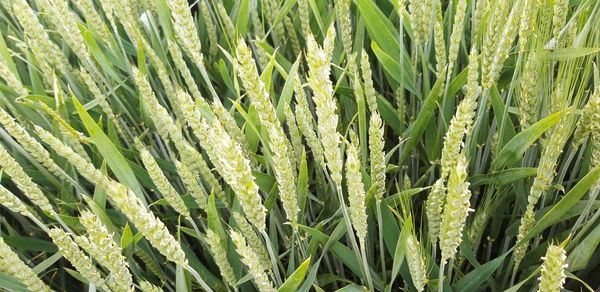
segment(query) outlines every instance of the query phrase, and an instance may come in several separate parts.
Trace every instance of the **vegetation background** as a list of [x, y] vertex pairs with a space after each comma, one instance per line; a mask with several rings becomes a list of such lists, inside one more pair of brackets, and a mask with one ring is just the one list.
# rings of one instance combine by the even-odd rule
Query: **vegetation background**
[[276, 291], [531, 291], [592, 291], [600, 286], [600, 89], [600, 2], [596, 0], [237, 0], [4, 0], [0, 2], [0, 240], [0, 288], [13, 291], [132, 291]]

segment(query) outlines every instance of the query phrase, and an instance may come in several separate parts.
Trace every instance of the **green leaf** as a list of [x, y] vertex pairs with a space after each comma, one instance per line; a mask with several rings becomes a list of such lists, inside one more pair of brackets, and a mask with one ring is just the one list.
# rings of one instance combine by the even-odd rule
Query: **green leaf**
[[171, 18], [170, 11], [169, 7], [166, 1], [167, 0], [158, 0], [154, 1], [154, 3], [157, 7], [156, 11], [158, 15], [160, 25], [166, 36], [166, 39], [169, 39], [169, 41], [173, 41], [173, 35]]
[[390, 126], [396, 135], [401, 135], [402, 128], [400, 124], [400, 119], [399, 119], [397, 110], [393, 107], [391, 103], [382, 96], [380, 95], [376, 95], [377, 99], [377, 106], [380, 114], [385, 123], [385, 125]]
[[384, 242], [388, 250], [389, 254], [395, 254], [398, 247], [397, 246], [398, 238], [400, 235], [400, 229], [396, 219], [390, 208], [392, 208], [387, 205], [387, 201], [382, 201], [381, 211], [382, 215], [382, 223], [385, 227], [385, 231], [383, 235]]
[[72, 95], [72, 100], [75, 107], [94, 144], [105, 159], [108, 165], [120, 182], [130, 188], [144, 204], [147, 204], [143, 191], [133, 171], [129, 165], [128, 162], [98, 125], [84, 108], [74, 95]]
[[285, 121], [285, 115], [284, 110], [285, 106], [289, 104], [292, 98], [293, 92], [293, 88], [294, 80], [297, 74], [300, 59], [299, 57], [292, 66], [292, 68], [289, 72], [285, 83], [281, 93], [279, 95], [279, 99], [277, 102], [276, 114], [279, 121]]
[[[392, 287], [393, 283], [397, 276], [400, 271], [400, 268], [404, 260], [405, 256], [405, 251], [406, 233], [411, 228], [407, 228], [407, 226], [403, 226], [401, 233], [398, 237], [394, 253], [393, 260], [391, 275], [390, 284], [389, 282], [388, 287]], [[410, 221], [406, 221], [411, 225]]]
[[264, 41], [259, 40], [255, 40], [255, 43], [259, 46], [263, 48], [268, 55], [270, 55], [274, 56], [277, 62], [275, 63], [278, 63], [273, 65], [277, 66], [279, 65], [281, 66], [287, 71], [291, 70], [292, 63], [282, 54], [277, 51], [277, 50], [270, 46], [270, 44]]
[[[396, 82], [401, 83], [401, 80], [403, 80], [407, 90], [417, 95], [420, 94], [414, 86], [413, 81], [412, 70], [404, 68], [404, 70], [397, 61], [397, 59], [390, 55], [380, 48], [380, 47], [374, 40], [371, 44], [371, 47], [377, 58], [382, 65], [384, 69]], [[409, 62], [404, 64], [410, 64], [410, 60]]]
[[562, 61], [582, 57], [600, 52], [600, 48], [574, 48], [570, 47], [568, 48], [559, 48], [551, 50], [545, 50], [539, 54], [539, 58], [543, 60], [556, 61]]
[[244, 36], [247, 32], [247, 28], [250, 15], [251, 12], [249, 8], [250, 1], [248, 0], [241, 0], [239, 3], [239, 11], [236, 22], [236, 29], [238, 34]]
[[507, 184], [513, 182], [532, 176], [536, 175], [537, 171], [537, 168], [529, 167], [524, 167], [520, 168], [513, 168], [487, 174], [481, 174], [475, 175], [469, 178], [469, 181], [472, 187], [483, 185], [493, 185], [497, 186]]
[[228, 238], [221, 224], [221, 219], [218, 212], [216, 205], [216, 197], [213, 191], [209, 196], [207, 210], [207, 215], [208, 227], [212, 230], [218, 234], [222, 241]]
[[176, 292], [187, 292], [188, 290], [186, 283], [186, 279], [184, 271], [181, 265], [177, 265], [176, 270]]
[[405, 196], [410, 197], [430, 188], [431, 187], [423, 187], [419, 188], [414, 188], [399, 192], [384, 199], [389, 206], [392, 207], [396, 207], [400, 202], [400, 197], [401, 197]]
[[458, 281], [452, 288], [456, 291], [479, 291], [484, 290], [480, 285], [488, 279], [493, 273], [502, 263], [508, 254], [508, 252], [493, 260], [486, 263], [476, 268], [472, 271], [467, 274]]
[[[404, 134], [402, 139], [407, 140], [402, 147], [402, 151], [400, 156], [398, 165], [403, 165], [405, 161], [410, 155], [413, 149], [419, 141], [420, 138], [427, 127], [430, 124], [439, 100], [442, 94], [444, 78], [439, 78], [434, 85], [428, 96], [423, 103], [423, 105], [415, 121], [410, 126]], [[445, 71], [441, 75], [443, 76]]]
[[[349, 248], [336, 240], [331, 246], [331, 249], [338, 259], [354, 273], [358, 275], [362, 275], [361, 266], [357, 260], [354, 252]], [[322, 243], [328, 243], [330, 237], [318, 230], [304, 225], [299, 225], [299, 227], [312, 236], [317, 240]], [[371, 273], [373, 277], [374, 285], [377, 286], [381, 286], [381, 280], [376, 273]], [[339, 226], [343, 227], [345, 231], [345, 224], [341, 223]]]
[[468, 68], [465, 68], [456, 76], [454, 78], [450, 83], [448, 87], [448, 96], [455, 96], [463, 87], [466, 84], [468, 75]]
[[121, 248], [124, 249], [127, 247], [132, 243], [133, 243], [133, 234], [131, 229], [128, 223], [127, 222], [123, 230], [123, 232], [121, 238]]
[[594, 168], [573, 187], [567, 194], [563, 196], [561, 200], [552, 207], [537, 223], [527, 234], [522, 240], [515, 245], [516, 246], [520, 245], [528, 241], [548, 227], [560, 221], [563, 217], [572, 207], [576, 205], [581, 198], [585, 195], [589, 188], [596, 184], [600, 176], [600, 164]]
[[291, 292], [296, 291], [298, 287], [302, 284], [309, 266], [310, 266], [311, 259], [310, 257], [304, 261], [288, 278], [280, 287], [277, 292]]
[[600, 223], [579, 243], [575, 247], [568, 255], [567, 262], [569, 266], [569, 270], [573, 272], [586, 268], [590, 260], [596, 251], [600, 242]]
[[[105, 55], [105, 51], [99, 46], [94, 37], [92, 33], [87, 30], [83, 25], [78, 26], [82, 32], [86, 46], [92, 55], [100, 66], [111, 78], [115, 80], [119, 80], [120, 76], [114, 69], [114, 67], [120, 68], [119, 67], [120, 62], [116, 62], [116, 58], [110, 58]], [[121, 67], [120, 69], [125, 70]]]
[[[283, 4], [279, 10], [279, 12], [274, 20], [272, 25], [274, 26], [283, 20], [283, 17], [286, 17], [295, 4], [296, 4], [297, 0], [286, 0]], [[285, 36], [279, 36], [281, 38]]]
[[[93, 198], [94, 202], [98, 205], [97, 206], [104, 210], [106, 206], [106, 192], [103, 188], [99, 187], [94, 188]], [[103, 163], [100, 169], [103, 174], [106, 174], [106, 165], [107, 164]]]
[[501, 98], [500, 94], [496, 86], [493, 86], [490, 92], [492, 106], [498, 127], [499, 131], [501, 131], [500, 135], [501, 139], [499, 140], [501, 148], [508, 141], [513, 138], [516, 134], [514, 127], [511, 120], [508, 116], [508, 114], [505, 115], [506, 107], [504, 103]]
[[516, 135], [509, 141], [507, 143], [498, 154], [492, 163], [492, 166], [497, 169], [517, 163], [521, 158], [527, 149], [547, 130], [560, 121], [561, 117], [565, 114], [565, 111], [560, 111], [550, 115], [527, 128]]
[[59, 252], [57, 252], [40, 263], [35, 266], [35, 267], [31, 269], [37, 274], [39, 274], [44, 271], [55, 263], [63, 257], [63, 255]]
[[367, 291], [367, 288], [363, 286], [360, 286], [356, 284], [350, 284], [346, 286], [337, 290], [334, 291], [339, 292], [362, 292]]
[[300, 165], [298, 173], [297, 190], [298, 197], [298, 201], [300, 208], [300, 214], [304, 214], [304, 211], [306, 207], [306, 201], [308, 190], [308, 170], [306, 150], [303, 147], [302, 157], [300, 161]]
[[[378, 7], [372, 0], [364, 0], [355, 2], [361, 15], [365, 20], [365, 24], [370, 37], [388, 54], [396, 57], [400, 55], [400, 47], [398, 37], [399, 33], [395, 27]], [[410, 60], [407, 58], [405, 63], [410, 64]]]
[[522, 291], [521, 288], [521, 287], [529, 281], [535, 276], [538, 274], [540, 268], [538, 267], [535, 271], [531, 272], [527, 278], [516, 284], [508, 289], [504, 290], [504, 292], [515, 292]]
[[29, 290], [19, 281], [11, 276], [8, 275], [3, 272], [0, 272], [0, 288], [3, 288], [9, 291], [19, 291], [28, 292]]
[[15, 76], [19, 77], [17, 73], [18, 72], [16, 67], [12, 59], [11, 53], [6, 45], [6, 42], [4, 38], [4, 34], [0, 34], [0, 56], [5, 63], [6, 63], [10, 70]]
[[11, 246], [18, 250], [25, 251], [39, 251], [51, 253], [56, 253], [58, 250], [56, 246], [51, 242], [36, 238], [31, 237], [9, 236], [3, 235], [2, 239], [4, 240], [6, 244]]
[[255, 181], [261, 191], [268, 193], [272, 190], [275, 185], [276, 180], [274, 176], [266, 174], [262, 172], [258, 171], [252, 171], [252, 173], [255, 179]]
[[260, 80], [264, 82], [266, 90], [268, 91], [271, 86], [272, 77], [273, 73], [273, 69], [275, 65], [276, 61], [276, 56], [277, 50], [275, 50], [271, 55], [269, 61], [265, 67], [260, 75]]

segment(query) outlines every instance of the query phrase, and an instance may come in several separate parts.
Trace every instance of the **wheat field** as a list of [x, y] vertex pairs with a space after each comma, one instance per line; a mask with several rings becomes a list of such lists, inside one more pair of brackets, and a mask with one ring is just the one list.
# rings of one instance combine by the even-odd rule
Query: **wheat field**
[[600, 0], [31, 0], [0, 0], [0, 290], [13, 291], [497, 291], [593, 291], [600, 287], [600, 52]]

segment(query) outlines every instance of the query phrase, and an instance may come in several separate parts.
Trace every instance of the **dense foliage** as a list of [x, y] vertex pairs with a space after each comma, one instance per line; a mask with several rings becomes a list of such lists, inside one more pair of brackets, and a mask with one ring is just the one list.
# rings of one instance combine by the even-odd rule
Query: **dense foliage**
[[600, 25], [600, 2], [595, 0], [239, 0], [37, 0], [1, 0], [0, 11], [0, 288], [9, 290], [112, 291], [230, 291], [398, 291], [526, 291], [593, 290], [600, 281], [600, 207]]

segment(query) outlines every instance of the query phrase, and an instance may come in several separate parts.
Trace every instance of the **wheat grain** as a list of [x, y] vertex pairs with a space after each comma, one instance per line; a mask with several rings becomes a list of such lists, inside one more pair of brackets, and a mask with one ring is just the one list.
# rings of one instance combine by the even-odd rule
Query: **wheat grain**
[[284, 19], [284, 22], [285, 28], [288, 34], [289, 40], [292, 46], [292, 50], [296, 56], [300, 55], [302, 51], [298, 36], [294, 27], [294, 25], [291, 18], [286, 16]]
[[484, 31], [483, 42], [481, 47], [482, 61], [482, 76], [487, 76], [496, 53], [499, 43], [498, 39], [504, 24], [507, 24], [506, 19], [506, 11], [507, 6], [505, 1], [495, 1], [495, 3], [488, 3], [485, 7], [489, 13], [486, 30]]
[[[198, 87], [192, 75], [190, 70], [187, 66], [185, 62], [181, 53], [181, 49], [172, 41], [168, 41], [168, 49], [170, 54], [177, 69], [183, 77], [188, 90], [189, 90], [194, 98], [198, 100], [203, 104], [207, 104]], [[177, 91], [177, 95], [180, 96], [182, 90], [178, 89]]]
[[298, 10], [300, 18], [302, 30], [302, 35], [307, 36], [312, 33], [311, 29], [310, 28], [310, 18], [308, 4], [308, 0], [298, 0]]
[[304, 150], [302, 143], [302, 139], [296, 118], [289, 105], [284, 105], [284, 113], [286, 118], [286, 122], [289, 133], [291, 145], [293, 150], [293, 156], [291, 155], [289, 156], [295, 158], [296, 166], [299, 167], [300, 165], [300, 159]]
[[57, 214], [48, 199], [37, 184], [33, 182], [30, 176], [26, 174], [26, 173], [19, 163], [10, 155], [4, 145], [0, 145], [0, 165], [5, 173], [6, 173], [22, 192], [22, 193], [45, 212], [52, 215]]
[[176, 159], [175, 164], [177, 172], [181, 178], [190, 195], [191, 195], [202, 210], [207, 210], [207, 197], [206, 192], [199, 182], [197, 177], [193, 171], [184, 163]]
[[[218, 47], [217, 28], [213, 20], [207, 1], [200, 1], [200, 8], [202, 15], [207, 31], [209, 42], [209, 55], [212, 60], [217, 56], [218, 52]], [[178, 50], [180, 49], [175, 49]]]
[[569, 7], [569, 0], [556, 0], [553, 5], [552, 28], [552, 35], [557, 41], [561, 32], [565, 26], [567, 20], [567, 16]]
[[451, 172], [448, 181], [448, 187], [446, 203], [444, 207], [440, 235], [440, 246], [442, 253], [442, 262], [454, 257], [459, 246], [462, 240], [462, 234], [467, 216], [470, 210], [470, 199], [471, 193], [469, 189], [469, 182], [466, 181], [467, 175], [467, 168], [468, 164], [464, 152], [456, 158], [458, 159], [456, 166]]
[[443, 21], [442, 8], [441, 0], [437, 0], [436, 5], [436, 12], [434, 26], [434, 45], [436, 65], [436, 74], [437, 78], [445, 78], [441, 75], [446, 67], [448, 61], [446, 54], [446, 45], [444, 37]]
[[85, 45], [84, 39], [77, 26], [77, 21], [75, 16], [68, 6], [67, 2], [63, 0], [41, 0], [37, 1], [46, 13], [48, 19], [52, 22], [63, 39], [80, 59], [82, 61], [88, 64], [92, 64], [92, 59]]
[[230, 264], [227, 258], [227, 253], [224, 244], [226, 245], [226, 239], [222, 239], [217, 233], [210, 229], [207, 229], [206, 238], [208, 243], [210, 247], [210, 250], [214, 258], [215, 262], [219, 268], [221, 274], [229, 286], [236, 287], [236, 278], [233, 269]]
[[323, 171], [327, 168], [324, 160], [323, 147], [314, 130], [313, 122], [313, 118], [307, 101], [307, 97], [300, 80], [297, 76], [294, 81], [294, 88], [296, 104], [296, 119], [299, 128], [306, 140], [307, 144], [312, 151], [313, 157], [317, 164]]
[[8, 133], [16, 139], [27, 152], [52, 173], [62, 178], [66, 177], [64, 173], [58, 165], [51, 159], [50, 155], [46, 149], [34, 138], [18, 123], [13, 118], [10, 114], [3, 109], [0, 109], [0, 123]]
[[247, 218], [259, 231], [263, 232], [266, 227], [265, 223], [267, 210], [262, 204], [258, 187], [255, 182], [255, 179], [251, 172], [249, 161], [243, 155], [239, 146], [225, 131], [221, 124], [214, 119], [210, 125], [204, 122], [203, 129], [210, 136], [210, 142], [214, 148], [214, 155], [213, 160], [218, 160], [221, 167], [221, 174], [225, 180], [235, 192]]
[[280, 15], [280, 11], [279, 4], [277, 0], [265, 0], [260, 2], [264, 5], [263, 13], [266, 13], [266, 18], [270, 27], [272, 28], [275, 33], [276, 41], [282, 44], [285, 42], [286, 38], [285, 29], [282, 21], [277, 19], [277, 16]]
[[448, 55], [447, 82], [449, 82], [451, 76], [458, 56], [458, 51], [461, 40], [463, 36], [464, 25], [466, 13], [466, 7], [467, 5], [466, 0], [458, 0], [456, 7], [456, 12], [454, 18], [452, 30], [449, 41]]
[[523, 75], [519, 88], [518, 102], [520, 113], [520, 121], [523, 128], [527, 128], [536, 121], [537, 115], [537, 86], [536, 73], [537, 67], [535, 63], [535, 56], [531, 55], [525, 64]]
[[489, 64], [489, 66], [484, 65], [486, 74], [484, 75], [482, 83], [484, 89], [488, 89], [492, 87], [499, 77], [501, 70], [511, 48], [511, 46], [518, 31], [519, 23], [517, 15], [520, 10], [522, 1], [518, 0], [513, 6], [506, 20], [505, 21], [506, 23], [498, 41], [491, 39], [488, 41], [497, 43], [492, 60]]
[[409, 233], [406, 239], [406, 254], [407, 262], [412, 279], [414, 285], [417, 291], [423, 291], [425, 286], [427, 283], [427, 273], [424, 256], [423, 258], [421, 245], [417, 239], [414, 233]]
[[270, 262], [269, 255], [261, 239], [254, 230], [243, 215], [237, 211], [233, 211], [232, 215], [236, 223], [239, 230], [246, 240], [248, 244], [253, 251], [258, 254], [261, 264], [266, 268], [270, 270]]
[[434, 242], [438, 239], [440, 232], [442, 217], [443, 208], [446, 198], [444, 182], [443, 178], [439, 178], [432, 187], [431, 191], [428, 196], [425, 207], [426, 214], [428, 222], [428, 226], [429, 238]]
[[215, 99], [212, 104], [212, 110], [215, 115], [223, 125], [228, 133], [232, 136], [241, 148], [243, 152], [245, 157], [249, 159], [253, 168], [256, 168], [256, 162], [251, 154], [250, 146], [242, 130], [238, 126], [234, 118], [230, 112], [224, 107], [220, 100]]
[[477, 50], [473, 48], [469, 56], [468, 79], [465, 89], [465, 97], [460, 103], [454, 116], [451, 121], [447, 132], [444, 138], [444, 142], [441, 159], [441, 177], [444, 181], [456, 164], [462, 145], [464, 137], [469, 135], [475, 116], [475, 111], [477, 107], [477, 100], [479, 95], [478, 80], [478, 69]]
[[42, 140], [49, 144], [57, 153], [71, 163], [78, 171], [82, 175], [89, 181], [100, 186], [106, 191], [107, 195], [119, 210], [132, 222], [157, 250], [158, 250], [169, 260], [182, 265], [187, 265], [187, 260], [184, 253], [176, 239], [170, 234], [163, 222], [151, 213], [140, 199], [128, 188], [112, 180], [102, 173], [91, 164], [77, 154], [69, 147], [65, 145], [49, 133], [39, 127], [35, 127]]
[[203, 57], [201, 53], [201, 44], [190, 10], [189, 11], [187, 1], [183, 0], [169, 0], [167, 2], [171, 11], [171, 16], [173, 23], [174, 30], [177, 40], [191, 59], [199, 66], [204, 65]]
[[104, 42], [108, 44], [110, 41], [110, 34], [103, 21], [96, 7], [94, 7], [94, 0], [74, 0], [73, 2], [77, 7], [83, 14], [90, 27], [98, 33]]
[[162, 292], [163, 290], [147, 281], [141, 281], [140, 284], [140, 289], [144, 292]]
[[535, 17], [537, 13], [538, 9], [539, 1], [535, 0], [524, 0], [523, 8], [521, 14], [520, 19], [520, 23], [518, 32], [519, 52], [524, 52], [528, 44], [529, 39], [532, 34], [531, 29], [535, 27]]
[[316, 106], [316, 111], [318, 119], [317, 128], [323, 147], [326, 160], [326, 164], [330, 171], [332, 180], [339, 186], [341, 185], [343, 163], [340, 151], [340, 135], [337, 130], [337, 127], [339, 118], [336, 112], [337, 108], [333, 95], [332, 81], [329, 79], [330, 71], [329, 60], [333, 46], [331, 44], [335, 35], [335, 31], [331, 25], [322, 48], [319, 46], [312, 35], [308, 35], [308, 44], [307, 59], [309, 70], [309, 77], [308, 82], [313, 92], [313, 100]]
[[361, 248], [364, 248], [367, 232], [367, 218], [365, 200], [366, 197], [361, 173], [360, 174], [361, 165], [358, 152], [358, 142], [356, 137], [354, 137], [352, 142], [347, 145], [346, 154], [347, 155], [346, 162], [346, 177], [348, 192], [348, 198], [350, 206], [349, 211], [350, 217], [354, 228], [361, 244]]
[[363, 75], [363, 79], [365, 90], [365, 94], [368, 106], [371, 113], [368, 133], [369, 131], [369, 143], [371, 184], [375, 187], [375, 197], [377, 202], [381, 202], [382, 199], [385, 192], [385, 169], [384, 132], [383, 123], [378, 110], [374, 86], [373, 88], [372, 73], [367, 55], [364, 50], [361, 59], [361, 67]]
[[474, 39], [478, 37], [480, 37], [481, 27], [480, 29], [481, 23], [481, 21], [488, 11], [489, 4], [489, 0], [481, 0], [476, 2], [476, 7], [472, 17], [472, 39]]
[[[191, 168], [199, 172], [202, 176], [210, 185], [214, 189], [218, 196], [223, 197], [223, 192], [216, 178], [209, 168], [201, 154], [199, 153], [185, 140], [177, 126], [165, 108], [160, 105], [146, 78], [142, 76], [136, 68], [133, 68], [134, 78], [142, 96], [147, 101], [146, 105], [151, 118], [155, 124], [156, 128], [161, 136], [172, 140], [181, 156], [184, 163], [189, 163]], [[189, 122], [194, 117], [189, 115], [190, 111], [189, 106], [190, 101], [189, 97], [182, 96], [182, 91], [178, 91], [176, 98], [183, 117]]]
[[113, 239], [107, 228], [97, 216], [91, 212], [86, 210], [79, 216], [80, 222], [85, 228], [87, 232], [87, 236], [75, 236], [75, 241], [80, 246], [102, 265], [110, 271], [112, 276], [107, 285], [117, 291], [130, 291], [133, 285], [132, 278], [128, 268], [129, 266], [124, 257], [120, 248]]
[[268, 145], [271, 150], [275, 172], [279, 190], [279, 196], [282, 202], [287, 218], [295, 228], [297, 221], [299, 209], [298, 207], [296, 189], [295, 191], [296, 179], [293, 164], [289, 154], [290, 152], [289, 142], [277, 118], [274, 107], [271, 102], [269, 94], [266, 89], [264, 83], [260, 79], [251, 52], [243, 40], [239, 40], [236, 48], [237, 59], [238, 74], [252, 102], [256, 108], [260, 120], [268, 133]]
[[[563, 148], [566, 141], [565, 133], [566, 131], [566, 122], [564, 119], [548, 133], [548, 141], [542, 153], [538, 167], [536, 176], [531, 187], [527, 200], [526, 212], [522, 218], [517, 237], [517, 241], [522, 241], [532, 227], [535, 221], [534, 214], [534, 209], [540, 198], [545, 191], [549, 189], [554, 178], [556, 165]], [[527, 242], [517, 247], [515, 251], [515, 263], [520, 263], [528, 247]]]
[[236, 30], [225, 8], [221, 2], [216, 2], [216, 7], [217, 13], [219, 17], [220, 18], [225, 31], [227, 35], [231, 41], [235, 41], [237, 37], [236, 34]]
[[4, 206], [8, 209], [13, 212], [18, 213], [24, 216], [29, 217], [34, 216], [29, 210], [25, 204], [15, 195], [4, 187], [5, 186], [0, 185], [0, 204]]
[[51, 290], [36, 274], [27, 264], [23, 262], [15, 252], [7, 245], [2, 237], [0, 237], [0, 270], [14, 277], [23, 283], [30, 291], [39, 291], [50, 292]]
[[121, 211], [135, 225], [149, 242], [170, 261], [183, 266], [187, 266], [187, 260], [179, 242], [170, 234], [164, 223], [148, 210], [141, 201], [131, 190], [119, 184], [112, 182], [110, 187], [103, 186], [106, 190], [107, 194]]
[[342, 41], [342, 46], [345, 53], [348, 59], [348, 63], [351, 63], [353, 59], [350, 57], [352, 53], [352, 26], [350, 18], [350, 5], [352, 1], [348, 0], [335, 1], [335, 7], [337, 15], [338, 22], [340, 29], [340, 33]]
[[[592, 159], [591, 160], [592, 165], [595, 166], [600, 165], [600, 85], [595, 90], [589, 101], [590, 108], [589, 110], [590, 116], [589, 120], [591, 125], [590, 130], [592, 138], [591, 139], [591, 145], [592, 149], [591, 154]], [[595, 188], [600, 187], [600, 184], [596, 184]]]
[[139, 140], [136, 140], [136, 147], [139, 151], [142, 162], [154, 184], [156, 185], [157, 189], [164, 197], [171, 206], [180, 214], [188, 219], [192, 217], [183, 200], [175, 189], [171, 184], [153, 156]]
[[566, 278], [565, 269], [567, 268], [566, 259], [566, 252], [562, 247], [551, 244], [548, 248], [544, 257], [542, 257], [543, 263], [541, 267], [541, 275], [539, 278], [540, 283], [539, 284], [538, 291], [542, 292], [561, 291]]
[[[184, 114], [184, 118], [194, 133], [198, 138], [201, 146], [204, 148], [212, 162], [219, 172], [224, 172], [217, 157], [219, 155], [214, 151], [210, 136], [201, 123], [202, 117], [198, 110], [187, 94], [180, 89], [178, 92], [178, 100]], [[190, 144], [179, 138], [182, 135], [177, 135], [178, 139], [174, 140], [184, 163], [191, 162], [189, 168], [200, 173], [201, 177], [207, 182], [219, 198], [226, 201], [224, 193], [216, 177], [209, 168], [202, 155], [191, 146]]]
[[[50, 65], [54, 66], [64, 74], [71, 71], [71, 67], [64, 57], [57, 45], [51, 41], [43, 26], [42, 26], [34, 12], [25, 0], [16, 0], [12, 2], [12, 7], [16, 17], [23, 29], [26, 36], [29, 47], [35, 56], [41, 70], [47, 78], [54, 75]], [[46, 79], [49, 85], [51, 79]]]
[[94, 265], [91, 258], [88, 257], [77, 245], [73, 240], [71, 236], [62, 230], [57, 228], [52, 228], [48, 233], [53, 242], [58, 248], [66, 259], [72, 264], [81, 275], [95, 285], [104, 289], [108, 289], [104, 283], [102, 276], [98, 270]]
[[247, 268], [250, 274], [253, 278], [256, 285], [261, 292], [266, 292], [275, 291], [272, 283], [269, 279], [268, 275], [265, 273], [266, 269], [260, 262], [258, 255], [246, 244], [246, 241], [242, 235], [237, 232], [232, 230], [230, 233], [231, 238], [236, 247], [236, 251], [240, 256], [242, 261]]
[[6, 85], [14, 90], [18, 95], [22, 96], [29, 95], [28, 90], [24, 87], [22, 83], [17, 76], [17, 75], [12, 72], [8, 65], [8, 62], [4, 58], [0, 57], [0, 77], [6, 81]]
[[[182, 118], [182, 111], [177, 100], [176, 91], [170, 79], [166, 68], [162, 61], [156, 53], [148, 43], [143, 37], [139, 36], [138, 40], [142, 45], [144, 49], [146, 54], [149, 58], [155, 69], [161, 83], [164, 89], [165, 95], [171, 106], [176, 117]], [[148, 85], [147, 89], [143, 90], [151, 90]], [[140, 86], [146, 86], [145, 84]]]

